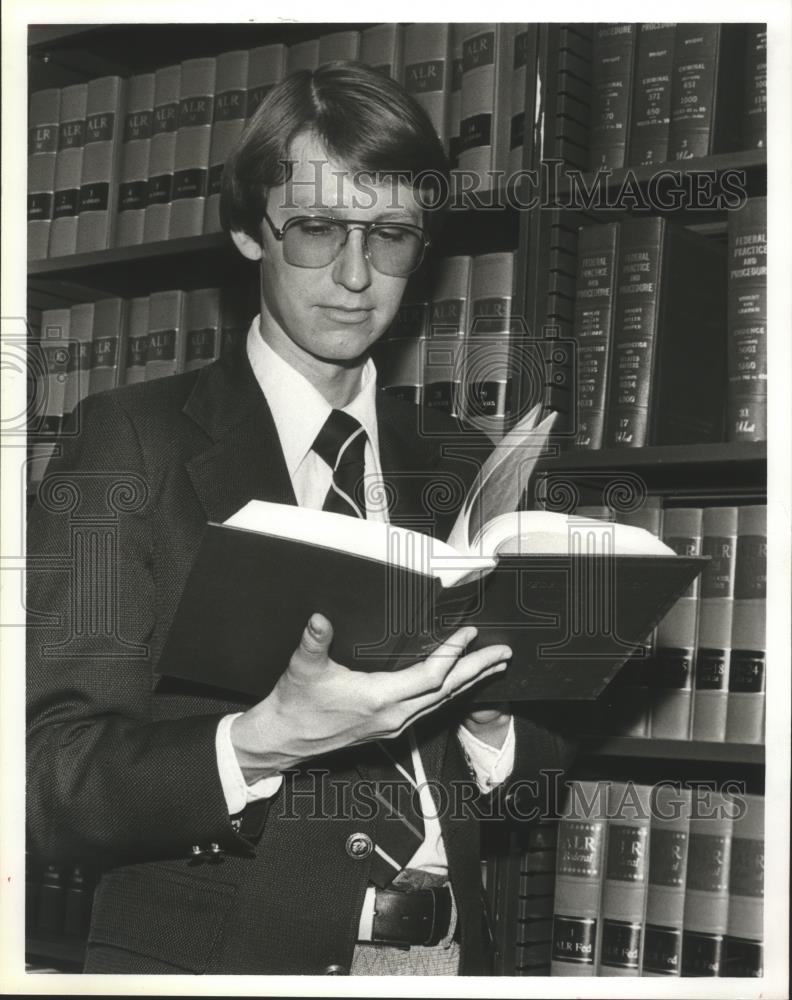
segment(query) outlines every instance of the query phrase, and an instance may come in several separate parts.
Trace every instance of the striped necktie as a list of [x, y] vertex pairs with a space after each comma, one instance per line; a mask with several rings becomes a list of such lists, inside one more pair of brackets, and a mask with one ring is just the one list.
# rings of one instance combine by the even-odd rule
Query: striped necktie
[[[396, 739], [374, 742], [371, 774], [375, 784], [374, 793], [378, 802], [378, 824], [370, 876], [373, 883], [381, 887], [388, 885], [405, 867], [424, 840], [424, 824], [419, 802], [408, 735], [404, 733]], [[334, 408], [314, 441], [313, 450], [332, 468], [332, 480], [322, 509], [365, 519], [364, 471], [365, 430], [355, 417]]]

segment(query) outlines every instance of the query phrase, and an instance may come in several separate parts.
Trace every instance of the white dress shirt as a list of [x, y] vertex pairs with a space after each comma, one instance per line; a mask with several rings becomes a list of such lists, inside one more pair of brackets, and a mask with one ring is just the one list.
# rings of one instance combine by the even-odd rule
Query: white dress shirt
[[[332, 469], [313, 451], [312, 446], [332, 407], [308, 380], [285, 361], [262, 340], [257, 316], [251, 324], [247, 339], [247, 352], [253, 371], [272, 413], [297, 501], [300, 506], [321, 509], [331, 483]], [[216, 748], [219, 774], [230, 815], [241, 812], [248, 803], [274, 795], [282, 784], [282, 776], [276, 774], [248, 786], [239, 767], [230, 737], [231, 724], [238, 715], [228, 715], [221, 720], [216, 733]], [[512, 771], [514, 758], [514, 731], [511, 723], [504, 745], [498, 750], [479, 740], [463, 726], [458, 727], [458, 736], [480, 789], [485, 792], [502, 783]], [[413, 763], [424, 817], [425, 838], [408, 865], [439, 875], [447, 874], [447, 861], [435, 808], [412, 732], [408, 730], [411, 739]], [[366, 482], [374, 484], [382, 483], [376, 410], [376, 370], [370, 358], [363, 369], [358, 393], [343, 410], [360, 421], [367, 435], [364, 457]], [[387, 508], [381, 501], [385, 491], [366, 488], [367, 519], [388, 520]]]

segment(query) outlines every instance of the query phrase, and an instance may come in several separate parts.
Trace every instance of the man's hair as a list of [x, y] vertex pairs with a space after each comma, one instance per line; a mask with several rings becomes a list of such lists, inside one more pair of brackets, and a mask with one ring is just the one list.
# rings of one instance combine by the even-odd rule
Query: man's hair
[[[312, 72], [304, 70], [288, 76], [267, 94], [241, 134], [223, 169], [219, 214], [225, 231], [243, 231], [260, 243], [260, 228], [269, 188], [288, 182], [292, 173], [289, 161], [291, 144], [300, 133], [314, 133], [322, 142], [329, 157], [351, 170], [392, 178], [395, 173], [417, 189], [421, 205], [446, 204], [448, 188], [448, 163], [440, 141], [426, 112], [399, 84], [363, 63], [337, 60]], [[424, 224], [430, 235], [440, 226], [441, 208], [432, 208], [424, 213]]]

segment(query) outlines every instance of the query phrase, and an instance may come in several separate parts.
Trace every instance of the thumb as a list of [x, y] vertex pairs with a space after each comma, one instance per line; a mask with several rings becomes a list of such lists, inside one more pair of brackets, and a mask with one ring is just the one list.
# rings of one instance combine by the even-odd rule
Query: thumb
[[333, 637], [333, 629], [329, 620], [319, 613], [314, 613], [311, 617], [302, 634], [296, 654], [304, 664], [317, 664], [328, 659], [329, 648]]

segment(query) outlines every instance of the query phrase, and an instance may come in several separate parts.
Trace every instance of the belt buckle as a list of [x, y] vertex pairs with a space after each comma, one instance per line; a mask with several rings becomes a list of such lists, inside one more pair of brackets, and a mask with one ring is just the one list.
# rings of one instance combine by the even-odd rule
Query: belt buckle
[[[449, 930], [451, 913], [451, 900], [449, 887], [423, 889], [412, 892], [388, 889], [378, 889], [375, 896], [375, 906], [372, 937], [374, 943], [408, 949], [412, 946], [434, 946], [441, 942]], [[424, 934], [420, 925], [426, 920], [425, 907], [431, 909], [429, 926]], [[397, 931], [404, 928], [404, 933], [401, 937]]]

